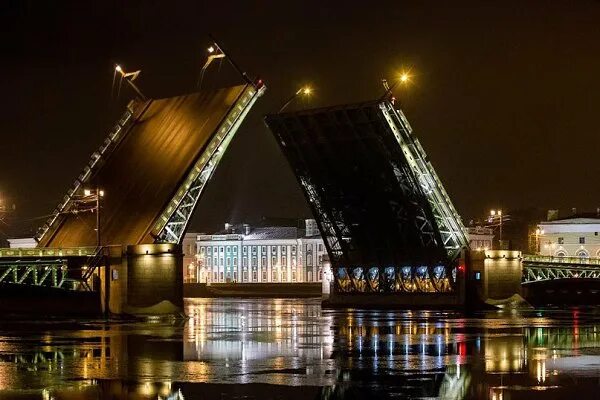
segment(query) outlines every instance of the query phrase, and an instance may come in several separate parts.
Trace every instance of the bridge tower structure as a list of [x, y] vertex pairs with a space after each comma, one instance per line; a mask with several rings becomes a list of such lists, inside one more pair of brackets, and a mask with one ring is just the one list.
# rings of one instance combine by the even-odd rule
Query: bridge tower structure
[[333, 306], [377, 306], [442, 307], [463, 305], [468, 243], [466, 231], [447, 193], [403, 113], [386, 99], [362, 103], [268, 115], [265, 120], [275, 137], [288, 161], [313, 212], [327, 248], [331, 264], [331, 291], [325, 304]]

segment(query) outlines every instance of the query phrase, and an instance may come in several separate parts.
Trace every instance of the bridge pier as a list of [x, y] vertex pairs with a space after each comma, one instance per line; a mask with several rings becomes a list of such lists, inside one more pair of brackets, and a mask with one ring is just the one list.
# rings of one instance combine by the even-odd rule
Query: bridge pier
[[143, 244], [145, 245], [115, 246], [109, 247], [106, 265], [100, 273], [103, 281], [101, 295], [102, 309], [105, 314], [120, 315], [177, 315], [183, 313], [183, 255], [181, 246], [172, 244]]

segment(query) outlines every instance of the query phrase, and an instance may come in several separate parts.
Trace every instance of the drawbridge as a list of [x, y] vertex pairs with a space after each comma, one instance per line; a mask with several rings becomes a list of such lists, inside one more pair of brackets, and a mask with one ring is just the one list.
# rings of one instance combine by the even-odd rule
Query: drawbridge
[[468, 247], [466, 232], [461, 220], [419, 141], [414, 134], [402, 111], [396, 109], [390, 101], [383, 99], [365, 103], [268, 115], [266, 121], [293, 170], [315, 217], [329, 253], [333, 275], [333, 292], [340, 294], [376, 294], [455, 293], [465, 268], [460, 256]]
[[[91, 279], [94, 269], [102, 264], [110, 247], [146, 244], [181, 244], [191, 217], [206, 186], [242, 122], [256, 101], [266, 89], [260, 81], [255, 84], [246, 79], [246, 84], [158, 99], [148, 99], [140, 95], [129, 103], [121, 117], [110, 130], [106, 138], [36, 235], [37, 249], [0, 249], [0, 284], [20, 284], [72, 290], [92, 290]], [[90, 189], [103, 195], [93, 207], [88, 202]]]
[[[39, 246], [56, 248], [101, 245], [126, 245], [160, 243], [180, 243], [199, 198], [242, 121], [265, 88], [248, 84], [163, 99], [133, 100], [98, 151], [94, 152], [89, 162], [37, 235]], [[101, 221], [102, 243], [97, 243], [95, 214], [78, 212], [77, 197], [85, 188], [101, 188], [105, 194], [101, 206]]]

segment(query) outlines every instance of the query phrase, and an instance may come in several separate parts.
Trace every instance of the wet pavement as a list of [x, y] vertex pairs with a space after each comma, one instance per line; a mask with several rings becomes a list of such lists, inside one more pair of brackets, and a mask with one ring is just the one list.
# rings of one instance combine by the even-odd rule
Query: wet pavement
[[0, 399], [260, 399], [404, 399], [523, 399], [600, 398], [600, 311], [575, 309], [563, 311], [503, 311], [466, 317], [454, 312], [382, 312], [347, 310], [323, 311], [317, 299], [280, 300], [266, 299], [191, 299], [186, 302], [187, 322], [163, 321], [108, 323], [101, 321], [0, 321]]

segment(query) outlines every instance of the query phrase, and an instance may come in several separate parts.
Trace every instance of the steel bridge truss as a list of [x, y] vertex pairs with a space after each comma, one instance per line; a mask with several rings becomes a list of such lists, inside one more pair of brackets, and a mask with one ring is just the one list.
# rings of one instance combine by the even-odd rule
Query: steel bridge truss
[[105, 260], [103, 247], [81, 247], [60, 249], [46, 248], [20, 249], [18, 248], [0, 249], [0, 284], [7, 284], [26, 285], [68, 290], [87, 291], [97, 290], [90, 281], [97, 268], [104, 264]]
[[401, 110], [396, 110], [391, 102], [385, 101], [379, 106], [390, 128], [393, 132], [414, 174], [417, 178], [420, 186], [429, 203], [445, 248], [451, 261], [457, 259], [464, 248], [468, 248], [468, 238], [461, 219], [431, 164], [427, 159], [427, 155], [413, 132], [411, 127]]
[[452, 293], [456, 279], [456, 268], [449, 275], [447, 266], [441, 265], [431, 268], [427, 266], [381, 267], [338, 267], [334, 269], [334, 289], [338, 293]]
[[530, 265], [524, 264], [523, 268], [522, 281], [523, 284], [528, 284], [538, 282], [566, 279], [600, 279], [600, 267], [596, 266], [572, 265]]
[[228, 113], [192, 169], [178, 189], [166, 208], [160, 216], [152, 232], [156, 243], [181, 243], [188, 224], [206, 184], [210, 179], [233, 137], [249, 111], [257, 100], [263, 93], [266, 88], [265, 86], [257, 88], [249, 84]]
[[6, 283], [22, 285], [42, 286], [54, 288], [76, 290], [79, 285], [79, 281], [69, 278], [69, 271], [66, 260], [56, 259], [58, 260], [35, 260], [20, 262], [14, 262], [0, 261], [0, 283]]

